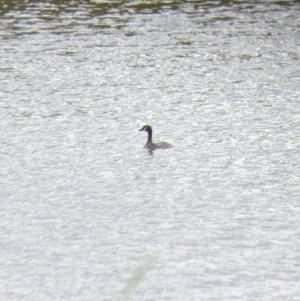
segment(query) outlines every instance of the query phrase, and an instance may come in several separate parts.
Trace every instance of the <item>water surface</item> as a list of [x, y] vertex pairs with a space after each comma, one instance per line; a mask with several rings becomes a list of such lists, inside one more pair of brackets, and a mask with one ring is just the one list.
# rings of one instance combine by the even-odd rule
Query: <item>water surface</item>
[[[0, 300], [298, 300], [300, 293], [299, 285], [300, 273], [299, 189], [300, 107], [299, 100], [300, 6], [298, 1], [275, 1], [246, 3], [238, 1], [134, 1], [52, 1], [21, 3], [17, 1], [6, 1], [0, 8], [1, 64], [0, 68], [1, 146], [1, 274]], [[155, 140], [166, 140], [174, 145], [173, 149], [157, 150], [151, 156], [143, 147], [146, 140], [145, 133], [137, 131], [145, 124], [152, 124]]]

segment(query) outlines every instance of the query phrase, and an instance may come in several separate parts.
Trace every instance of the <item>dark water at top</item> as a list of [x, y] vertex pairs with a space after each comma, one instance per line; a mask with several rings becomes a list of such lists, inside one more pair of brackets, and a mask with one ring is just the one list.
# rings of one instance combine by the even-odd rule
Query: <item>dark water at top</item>
[[[0, 113], [0, 163], [1, 243], [0, 300], [288, 300], [299, 300], [300, 260], [300, 101], [300, 33], [300, 1], [71, 1], [2, 1], [0, 5]], [[137, 131], [145, 124], [152, 124], [155, 140], [164, 140], [174, 144], [172, 149], [154, 151], [152, 155], [143, 148], [146, 138], [145, 133]]]

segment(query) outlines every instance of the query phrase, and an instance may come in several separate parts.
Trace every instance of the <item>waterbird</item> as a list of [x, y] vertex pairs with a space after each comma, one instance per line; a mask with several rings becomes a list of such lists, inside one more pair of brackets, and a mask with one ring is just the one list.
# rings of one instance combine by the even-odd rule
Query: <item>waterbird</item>
[[149, 149], [150, 151], [154, 150], [158, 148], [162, 149], [171, 148], [172, 146], [172, 145], [168, 143], [163, 141], [157, 142], [152, 142], [152, 127], [149, 125], [145, 125], [138, 131], [144, 131], [148, 133], [148, 136], [147, 141], [144, 147], [145, 148]]

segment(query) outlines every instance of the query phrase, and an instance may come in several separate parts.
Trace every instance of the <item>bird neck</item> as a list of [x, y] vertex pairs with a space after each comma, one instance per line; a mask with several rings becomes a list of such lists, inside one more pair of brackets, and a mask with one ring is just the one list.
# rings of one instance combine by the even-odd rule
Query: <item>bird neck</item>
[[152, 130], [148, 130], [147, 133], [148, 131], [148, 138], [147, 142], [148, 142], [152, 143]]

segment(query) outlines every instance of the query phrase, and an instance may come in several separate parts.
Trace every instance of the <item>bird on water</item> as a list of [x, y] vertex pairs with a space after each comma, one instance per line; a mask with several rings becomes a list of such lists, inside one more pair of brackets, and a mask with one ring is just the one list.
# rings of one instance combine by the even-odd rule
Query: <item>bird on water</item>
[[152, 151], [158, 148], [162, 149], [171, 148], [172, 146], [172, 145], [166, 142], [161, 141], [159, 142], [152, 142], [152, 129], [150, 125], [145, 125], [138, 131], [143, 131], [147, 132], [148, 136], [147, 141], [144, 147]]

